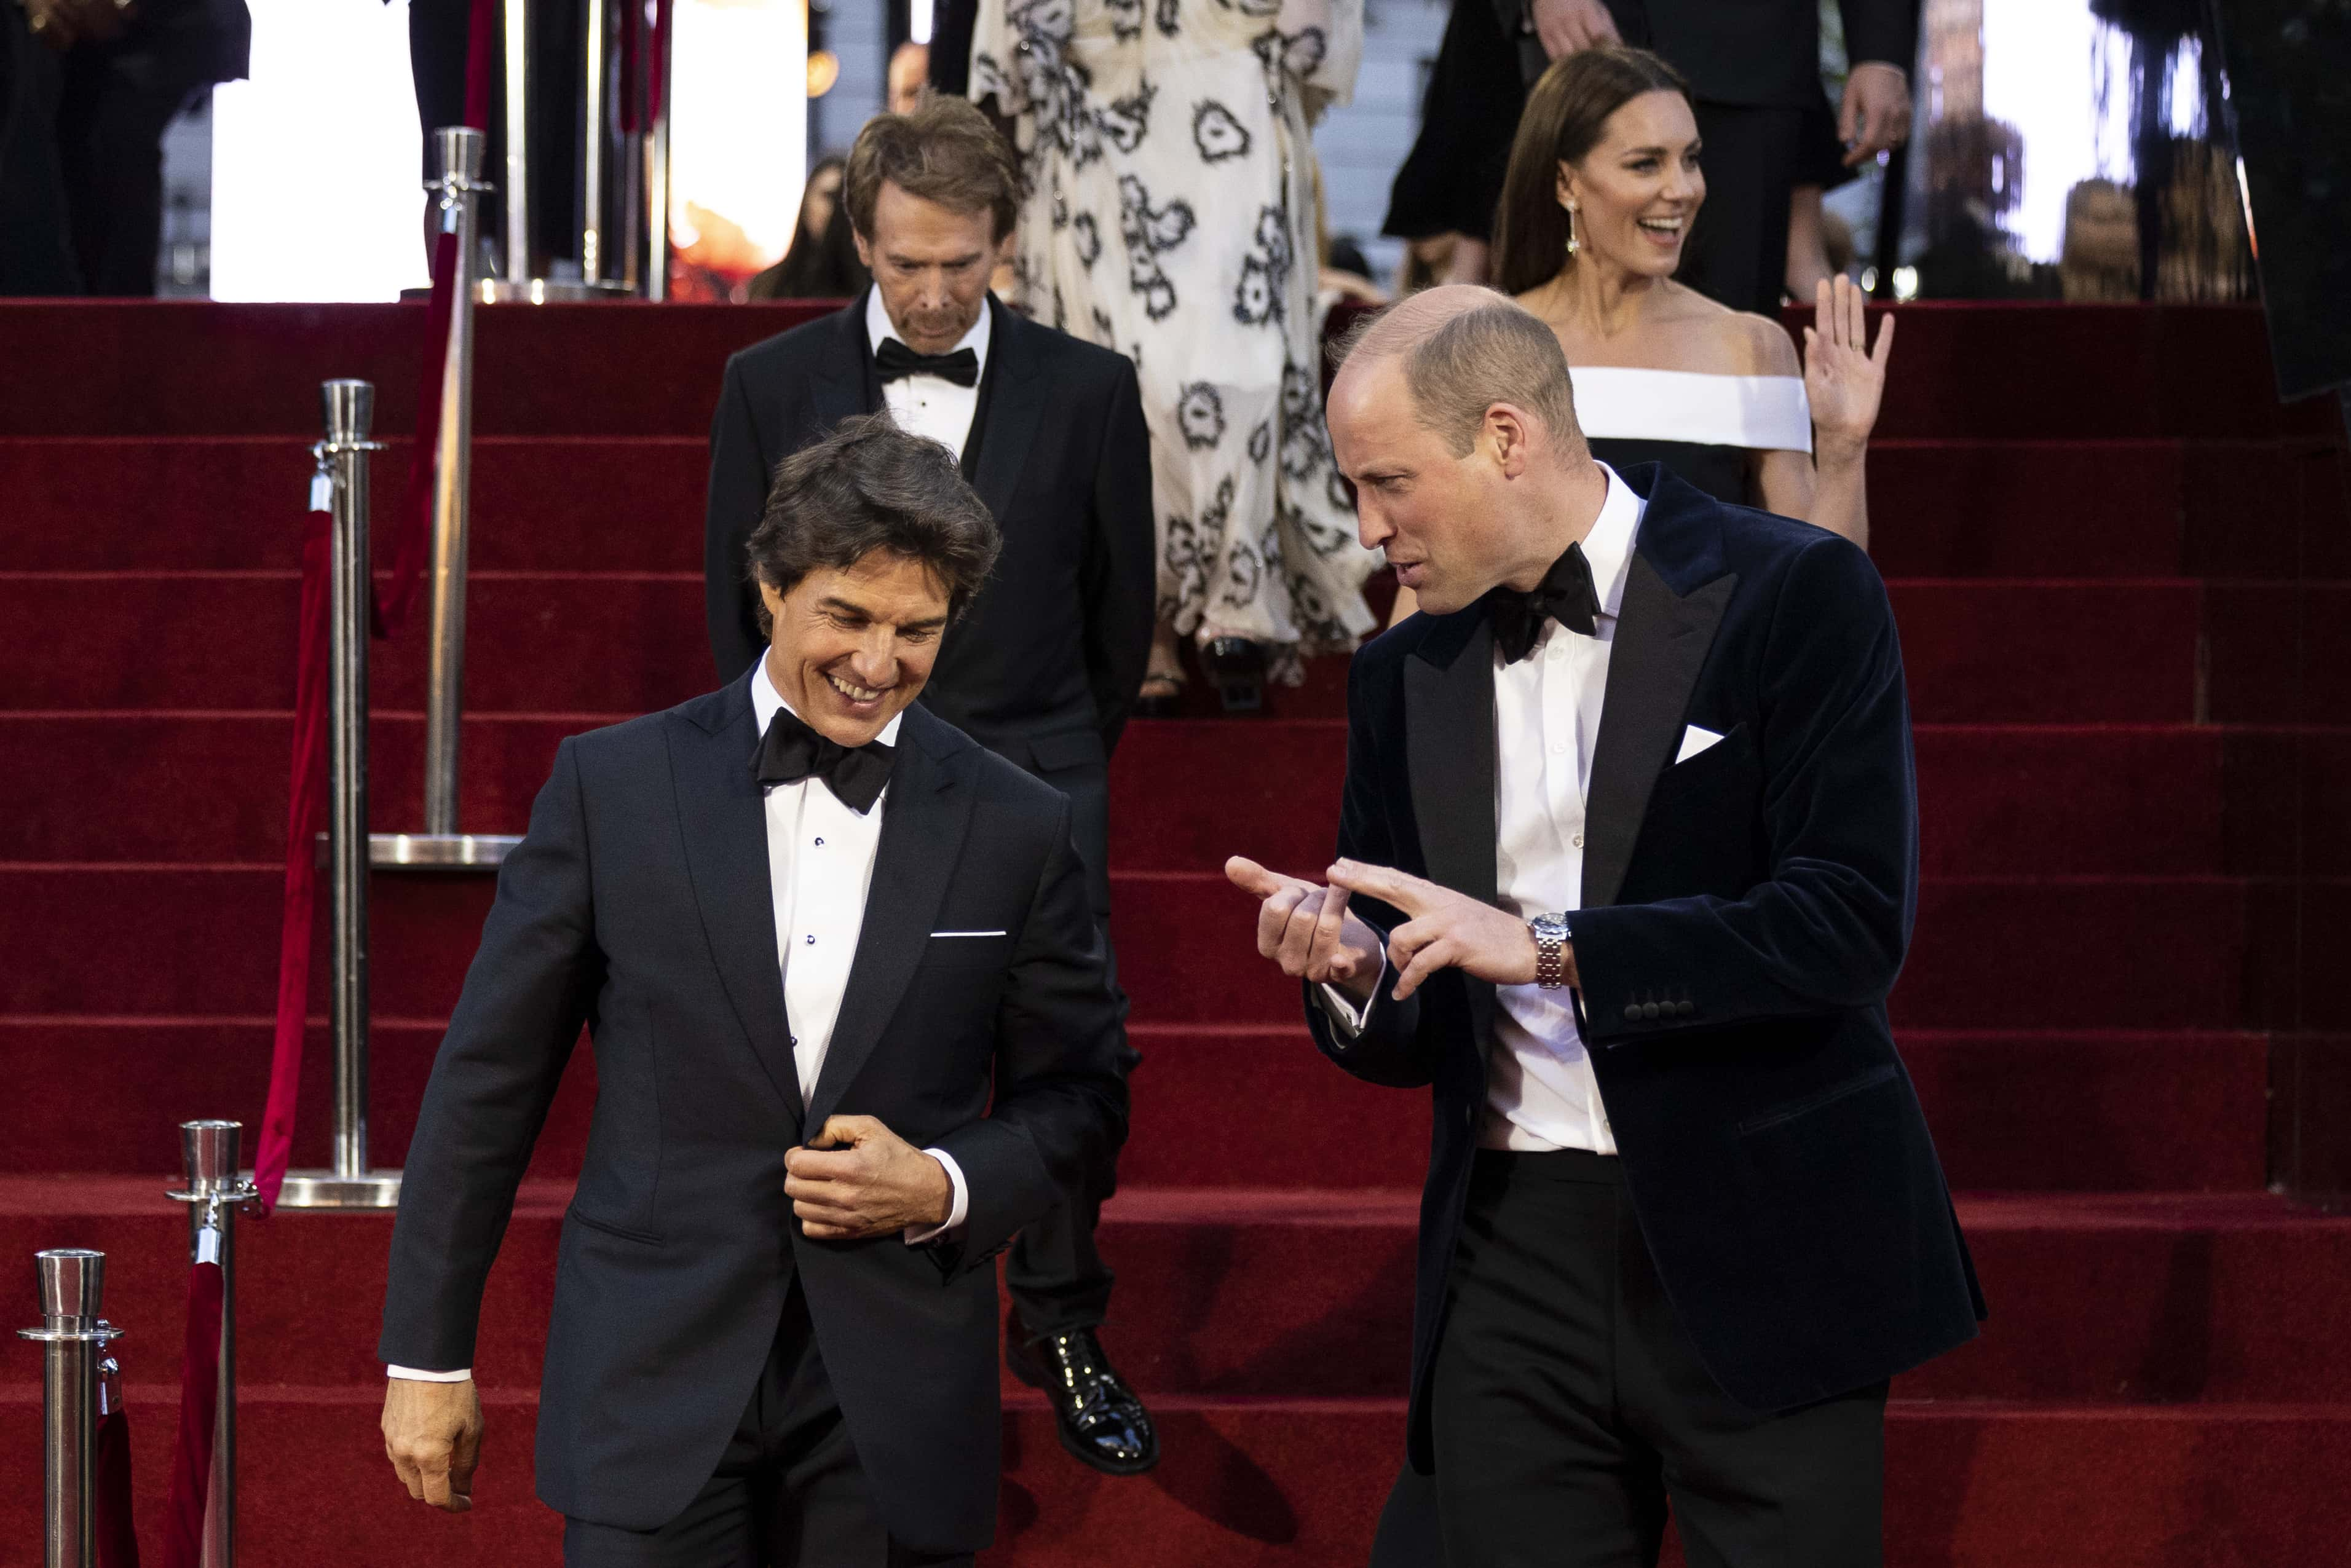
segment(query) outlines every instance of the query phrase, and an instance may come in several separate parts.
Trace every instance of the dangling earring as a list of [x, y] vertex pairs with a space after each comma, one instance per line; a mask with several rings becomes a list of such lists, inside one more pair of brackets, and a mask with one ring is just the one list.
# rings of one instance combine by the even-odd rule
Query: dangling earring
[[1582, 247], [1575, 233], [1575, 220], [1578, 209], [1574, 203], [1566, 204], [1569, 232], [1565, 247], [1566, 255], [1570, 257], [1574, 256]]

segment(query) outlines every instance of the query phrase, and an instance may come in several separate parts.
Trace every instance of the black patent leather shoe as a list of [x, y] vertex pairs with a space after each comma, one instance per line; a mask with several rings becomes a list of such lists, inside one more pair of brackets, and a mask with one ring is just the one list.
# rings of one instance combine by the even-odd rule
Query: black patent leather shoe
[[1107, 1360], [1094, 1330], [1083, 1329], [1027, 1341], [1008, 1334], [1006, 1358], [1008, 1366], [1021, 1382], [1049, 1394], [1062, 1445], [1075, 1457], [1104, 1473], [1118, 1476], [1140, 1474], [1155, 1467], [1159, 1458], [1158, 1442], [1146, 1408]]
[[1258, 713], [1264, 709], [1263, 693], [1269, 661], [1265, 645], [1248, 639], [1229, 636], [1212, 639], [1202, 647], [1199, 656], [1203, 669], [1217, 688], [1224, 711], [1228, 714]]

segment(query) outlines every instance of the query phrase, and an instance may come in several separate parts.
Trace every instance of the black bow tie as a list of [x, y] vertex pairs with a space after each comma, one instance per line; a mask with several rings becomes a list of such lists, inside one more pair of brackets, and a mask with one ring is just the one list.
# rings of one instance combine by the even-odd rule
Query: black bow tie
[[975, 386], [979, 377], [979, 361], [972, 349], [958, 349], [946, 355], [921, 355], [895, 338], [885, 338], [874, 352], [879, 377], [883, 383], [915, 374], [931, 374], [967, 388]]
[[1545, 619], [1555, 620], [1566, 629], [1588, 636], [1593, 635], [1601, 609], [1589, 565], [1579, 543], [1571, 545], [1548, 570], [1541, 585], [1528, 593], [1499, 590], [1489, 600], [1489, 612], [1497, 643], [1509, 664], [1526, 658], [1540, 637]]
[[778, 707], [770, 722], [754, 762], [758, 781], [763, 786], [798, 783], [812, 776], [820, 777], [841, 801], [862, 815], [870, 811], [888, 782], [894, 748], [877, 740], [852, 749], [820, 735], [787, 708]]

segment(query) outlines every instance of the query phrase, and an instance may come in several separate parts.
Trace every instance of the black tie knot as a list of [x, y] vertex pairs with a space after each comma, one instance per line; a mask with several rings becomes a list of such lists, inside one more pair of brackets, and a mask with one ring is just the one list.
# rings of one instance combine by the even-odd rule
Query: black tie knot
[[1588, 562], [1579, 543], [1571, 545], [1548, 570], [1541, 583], [1524, 594], [1505, 589], [1497, 591], [1489, 601], [1489, 620], [1507, 664], [1527, 657], [1541, 636], [1544, 621], [1556, 620], [1562, 627], [1587, 636], [1594, 636], [1601, 608]]
[[874, 352], [879, 379], [884, 383], [915, 374], [932, 374], [967, 389], [976, 385], [979, 376], [979, 362], [975, 351], [966, 347], [943, 355], [929, 355], [919, 353], [896, 338], [885, 338]]
[[856, 747], [846, 747], [818, 733], [787, 707], [778, 707], [771, 719], [754, 761], [758, 782], [764, 786], [799, 783], [810, 777], [820, 778], [842, 803], [862, 815], [869, 812], [888, 783], [894, 748], [877, 740]]

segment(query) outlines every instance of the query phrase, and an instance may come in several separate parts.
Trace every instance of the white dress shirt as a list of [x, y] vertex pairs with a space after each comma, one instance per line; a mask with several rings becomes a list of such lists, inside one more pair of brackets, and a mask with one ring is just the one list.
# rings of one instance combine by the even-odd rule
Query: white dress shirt
[[[967, 388], [934, 374], [915, 373], [882, 383], [883, 401], [894, 423], [904, 431], [945, 444], [960, 462], [977, 408], [978, 382]], [[883, 341], [898, 335], [877, 287], [868, 289], [866, 321], [870, 347], [877, 353]], [[972, 350], [984, 376], [992, 332], [992, 308], [985, 303], [976, 323], [954, 347]]]
[[[1645, 501], [1603, 464], [1609, 486], [1604, 506], [1582, 543], [1602, 608], [1590, 638], [1548, 620], [1529, 657], [1509, 665], [1496, 648], [1494, 691], [1497, 758], [1497, 888], [1500, 905], [1523, 918], [1577, 909], [1580, 899], [1588, 792], [1617, 616]], [[1486, 1148], [1539, 1151], [1581, 1149], [1611, 1155], [1617, 1152], [1568, 991], [1526, 985], [1497, 987], [1496, 1049], [1489, 1062], [1487, 1109], [1479, 1141]], [[1364, 1012], [1326, 985], [1325, 1006], [1349, 1033], [1361, 1030]]]
[[[811, 777], [798, 783], [768, 786], [764, 790], [767, 850], [790, 1042], [803, 1105], [811, 1103], [841, 1008], [858, 942], [889, 794], [887, 788], [871, 810], [862, 815], [844, 805], [821, 779]], [[952, 1185], [951, 1210], [945, 1225], [933, 1228], [907, 1228], [907, 1244], [925, 1243], [963, 1224], [969, 1207], [965, 1176], [950, 1154], [935, 1148], [923, 1151], [942, 1165]], [[764, 656], [749, 676], [756, 727], [763, 736], [778, 709], [789, 706], [772, 683]], [[463, 1381], [472, 1371], [433, 1372], [392, 1365], [389, 1376], [424, 1381]], [[876, 738], [894, 746], [903, 719], [894, 716]]]

